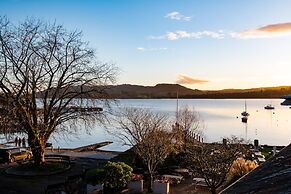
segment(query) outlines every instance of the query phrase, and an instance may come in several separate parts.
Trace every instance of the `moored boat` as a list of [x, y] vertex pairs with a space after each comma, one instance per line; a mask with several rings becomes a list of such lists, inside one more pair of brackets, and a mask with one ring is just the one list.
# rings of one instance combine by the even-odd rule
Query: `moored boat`
[[263, 108], [266, 108], [264, 109], [271, 110], [276, 108], [270, 104], [269, 104]]
[[240, 114], [245, 117], [246, 117], [250, 115], [247, 111], [246, 99], [245, 102], [245, 110]]

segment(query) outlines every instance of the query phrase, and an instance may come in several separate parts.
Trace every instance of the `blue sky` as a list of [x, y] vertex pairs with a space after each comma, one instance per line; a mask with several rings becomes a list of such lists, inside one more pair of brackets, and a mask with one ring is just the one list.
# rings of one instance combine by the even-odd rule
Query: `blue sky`
[[83, 31], [84, 39], [90, 42], [90, 46], [96, 49], [99, 59], [116, 64], [121, 70], [118, 80], [119, 84], [127, 83], [131, 84], [154, 85], [158, 83], [180, 83], [188, 87], [202, 89], [243, 88], [285, 85], [291, 85], [291, 78], [290, 74], [291, 66], [291, 1], [287, 0], [182, 0], [46, 0], [0, 0], [0, 15], [5, 15], [14, 22], [20, 22], [29, 17], [34, 17], [49, 21], [55, 21], [69, 29], [78, 29]]

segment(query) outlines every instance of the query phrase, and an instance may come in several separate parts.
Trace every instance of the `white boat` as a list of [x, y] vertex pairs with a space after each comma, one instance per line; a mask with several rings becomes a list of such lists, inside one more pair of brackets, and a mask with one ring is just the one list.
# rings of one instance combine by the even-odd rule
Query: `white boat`
[[264, 109], [271, 110], [276, 108], [270, 104], [269, 104], [263, 108], [266, 108]]
[[250, 115], [247, 111], [246, 99], [245, 101], [245, 111], [244, 111], [240, 114], [245, 117], [249, 116]]
[[244, 111], [240, 114], [243, 116], [249, 116], [249, 113], [245, 111]]

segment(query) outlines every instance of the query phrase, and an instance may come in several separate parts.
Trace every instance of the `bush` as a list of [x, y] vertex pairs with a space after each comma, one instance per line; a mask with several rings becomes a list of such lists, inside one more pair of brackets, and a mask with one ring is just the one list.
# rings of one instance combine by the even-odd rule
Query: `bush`
[[97, 184], [103, 183], [105, 174], [104, 169], [96, 168], [98, 169], [94, 169], [87, 171], [87, 172], [85, 176], [85, 179], [86, 183], [89, 183], [94, 185]]
[[118, 190], [126, 187], [128, 183], [131, 179], [133, 174], [132, 173], [133, 169], [129, 166], [126, 164], [122, 162], [109, 162], [105, 165], [104, 170], [104, 186], [109, 189], [116, 190]]
[[234, 182], [257, 167], [258, 167], [258, 165], [255, 161], [247, 160], [246, 160], [242, 158], [237, 158], [233, 163], [229, 171], [228, 176], [228, 184], [230, 184]]

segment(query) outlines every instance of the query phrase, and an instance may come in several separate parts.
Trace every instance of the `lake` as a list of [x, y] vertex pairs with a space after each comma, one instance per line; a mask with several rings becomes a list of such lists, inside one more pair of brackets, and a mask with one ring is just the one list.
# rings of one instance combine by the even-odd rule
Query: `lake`
[[[287, 106], [281, 106], [282, 99], [246, 99], [247, 109], [250, 115], [247, 123], [242, 123], [240, 114], [244, 109], [245, 99], [179, 99], [179, 106], [187, 105], [191, 108], [193, 107], [200, 115], [204, 123], [204, 128], [205, 141], [208, 142], [220, 141], [224, 137], [229, 137], [233, 135], [247, 139], [253, 142], [254, 139], [259, 139], [260, 144], [277, 145], [288, 145], [291, 140], [291, 109]], [[107, 132], [104, 128], [96, 126], [92, 128], [91, 133], [87, 134], [83, 128], [77, 135], [68, 135], [68, 138], [60, 137], [49, 140], [53, 143], [54, 147], [64, 147], [71, 148], [104, 141], [112, 140], [114, 143], [102, 148], [106, 150], [114, 150], [119, 151], [126, 150], [128, 147], [123, 146], [115, 137], [107, 133]], [[173, 116], [175, 115], [176, 107], [176, 99], [123, 99], [119, 101], [119, 107], [138, 107], [147, 108], [159, 112], [167, 113]], [[273, 110], [265, 110], [264, 106], [271, 103], [276, 108]], [[112, 107], [117, 109], [117, 106]]]

